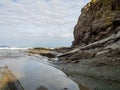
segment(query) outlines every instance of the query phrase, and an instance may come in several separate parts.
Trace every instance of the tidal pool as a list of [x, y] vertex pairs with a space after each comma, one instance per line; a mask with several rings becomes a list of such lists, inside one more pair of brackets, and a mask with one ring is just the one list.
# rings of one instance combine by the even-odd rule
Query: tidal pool
[[24, 89], [25, 90], [80, 90], [78, 86], [74, 81], [67, 77], [68, 76], [61, 71], [45, 63], [41, 62], [43, 60], [39, 60], [39, 59], [32, 56], [29, 56], [24, 53], [24, 51], [16, 50], [12, 50], [6, 49], [8, 50], [0, 50], [0, 67], [8, 66], [8, 68], [14, 75], [20, 83]]

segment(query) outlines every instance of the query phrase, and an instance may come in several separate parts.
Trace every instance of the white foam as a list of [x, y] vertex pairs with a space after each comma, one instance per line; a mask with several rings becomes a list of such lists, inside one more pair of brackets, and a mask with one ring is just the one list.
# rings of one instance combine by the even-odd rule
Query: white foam
[[1, 48], [0, 49], [3, 50], [3, 49], [6, 50], [4, 49], [9, 50], [7, 49], [12, 50], [25, 50], [30, 48], [24, 48], [12, 47], [3, 47]]

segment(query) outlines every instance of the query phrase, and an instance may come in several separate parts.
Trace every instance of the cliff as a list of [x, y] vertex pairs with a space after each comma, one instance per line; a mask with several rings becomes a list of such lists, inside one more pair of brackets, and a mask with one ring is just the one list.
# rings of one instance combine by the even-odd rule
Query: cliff
[[77, 46], [86, 45], [94, 42], [105, 38], [109, 36], [114, 33], [115, 33], [119, 32], [116, 30], [120, 29], [120, 0], [91, 0], [91, 2], [86, 5], [81, 11], [81, 14], [76, 25], [74, 29], [74, 40], [72, 46]]
[[[114, 82], [115, 81], [120, 82], [120, 0], [91, 0], [91, 2], [89, 3], [82, 9], [81, 14], [76, 25], [74, 29], [74, 40], [72, 46], [73, 48], [69, 51], [62, 54], [58, 56], [60, 64], [59, 63], [55, 63], [58, 64], [55, 66], [59, 68], [62, 70], [73, 77], [76, 78], [76, 82], [79, 82], [80, 79], [79, 79], [81, 75], [84, 76], [92, 77], [96, 78], [100, 80], [101, 78], [108, 81], [109, 83], [109, 80]], [[119, 84], [116, 89], [115, 86], [109, 86], [102, 89], [96, 89], [99, 90], [119, 90], [120, 86]], [[89, 89], [92, 90], [97, 90], [95, 89]], [[108, 88], [111, 87], [111, 89]], [[87, 79], [86, 82], [88, 81]], [[92, 85], [87, 85], [90, 86]], [[76, 77], [77, 75], [77, 79]]]
[[58, 55], [59, 59], [70, 60], [77, 60], [85, 58], [89, 58], [104, 57], [115, 57], [120, 56], [120, 0], [91, 0], [91, 2], [89, 3], [82, 9], [80, 17], [79, 17], [77, 25], [75, 26], [74, 33], [74, 38], [73, 45], [71, 46], [75, 47], [74, 49], [68, 52], [67, 52], [60, 56], [59, 57]]

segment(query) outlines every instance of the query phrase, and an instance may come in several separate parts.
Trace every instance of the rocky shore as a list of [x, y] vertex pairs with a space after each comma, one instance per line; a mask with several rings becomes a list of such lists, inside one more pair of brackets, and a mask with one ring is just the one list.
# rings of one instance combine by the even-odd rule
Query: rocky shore
[[40, 47], [36, 48], [27, 49], [29, 50], [27, 51], [29, 55], [33, 55], [31, 54], [35, 55], [35, 54], [43, 56], [50, 58], [57, 58], [57, 56], [62, 54], [66, 52], [71, 50], [73, 48], [69, 47], [65, 47], [55, 48], [47, 48]]
[[[114, 88], [114, 90], [119, 90], [120, 86], [120, 0], [92, 0], [85, 6], [84, 6], [81, 12], [81, 14], [76, 25], [74, 29], [74, 40], [72, 44], [72, 47], [67, 50], [63, 48], [64, 52], [61, 52], [61, 54], [58, 54], [58, 53], [60, 49], [59, 48], [57, 52], [55, 49], [52, 51], [56, 52], [55, 57], [56, 57], [60, 60], [52, 63], [55, 67], [56, 67], [60, 69], [66, 73], [78, 82], [80, 83], [79, 80], [82, 79], [81, 76], [85, 76], [99, 79], [100, 80], [105, 80], [109, 82], [112, 82], [117, 83], [117, 86], [112, 86], [117, 88]], [[108, 89], [101, 89], [103, 90], [113, 90], [113, 88], [110, 89], [106, 88]], [[95, 89], [96, 90], [102, 90], [100, 89]], [[91, 90], [95, 90], [93, 89], [91, 89]]]
[[80, 17], [79, 17], [77, 25], [75, 26], [74, 33], [74, 40], [72, 45], [73, 49], [69, 50], [71, 51], [66, 52], [61, 55], [58, 55], [59, 60], [61, 63], [65, 63], [65, 65], [60, 66], [65, 72], [75, 73], [77, 74], [81, 74], [89, 76], [98, 77], [102, 77], [106, 79], [114, 80], [118, 80], [116, 81], [120, 82], [120, 1], [118, 0], [92, 0], [82, 9]]

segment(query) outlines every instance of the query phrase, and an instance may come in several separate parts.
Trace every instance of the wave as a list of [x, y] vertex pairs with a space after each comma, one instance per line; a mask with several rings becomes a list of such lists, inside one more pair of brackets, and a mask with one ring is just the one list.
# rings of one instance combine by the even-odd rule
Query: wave
[[23, 50], [30, 49], [30, 47], [25, 48], [13, 47], [0, 47], [0, 49], [4, 49], [17, 50], [21, 50], [22, 49]]

